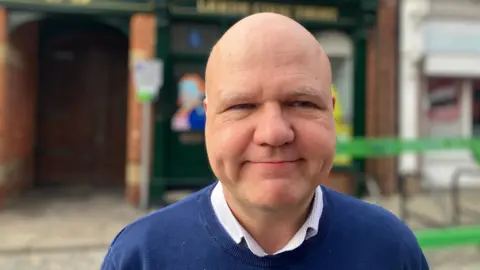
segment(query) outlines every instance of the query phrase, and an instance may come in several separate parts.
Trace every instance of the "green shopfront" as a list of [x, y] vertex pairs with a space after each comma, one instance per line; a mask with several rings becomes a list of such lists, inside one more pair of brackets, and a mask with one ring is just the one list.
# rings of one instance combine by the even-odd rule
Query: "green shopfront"
[[[159, 17], [157, 48], [157, 57], [165, 61], [164, 85], [159, 98], [155, 105], [153, 171], [150, 187], [150, 195], [153, 202], [161, 202], [166, 191], [173, 189], [197, 189], [216, 181], [209, 166], [205, 148], [203, 131], [204, 114], [201, 102], [204, 94], [204, 76], [206, 60], [212, 47], [224, 31], [245, 15], [260, 12], [272, 12], [281, 13], [296, 19], [312, 32], [323, 45], [331, 60], [335, 88], [338, 104], [335, 115], [339, 140], [365, 135], [366, 50], [367, 38], [367, 30], [375, 25], [377, 5], [376, 0], [361, 0], [255, 1], [166, 0], [159, 5]], [[333, 177], [363, 166], [363, 160], [352, 160], [347, 156], [338, 156], [335, 162], [335, 172]], [[334, 188], [350, 193], [353, 191], [333, 184]], [[330, 181], [338, 183], [343, 181]]]

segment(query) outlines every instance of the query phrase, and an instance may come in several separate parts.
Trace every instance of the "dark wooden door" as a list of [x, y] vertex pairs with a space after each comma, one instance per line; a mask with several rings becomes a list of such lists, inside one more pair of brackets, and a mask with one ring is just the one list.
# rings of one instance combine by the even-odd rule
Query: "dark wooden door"
[[38, 117], [36, 170], [37, 184], [43, 185], [56, 184], [81, 184], [108, 185], [124, 182], [126, 143], [126, 121], [128, 78], [128, 42], [125, 37], [99, 32], [85, 31], [53, 38], [47, 41], [43, 47], [40, 60], [40, 86], [38, 96]]

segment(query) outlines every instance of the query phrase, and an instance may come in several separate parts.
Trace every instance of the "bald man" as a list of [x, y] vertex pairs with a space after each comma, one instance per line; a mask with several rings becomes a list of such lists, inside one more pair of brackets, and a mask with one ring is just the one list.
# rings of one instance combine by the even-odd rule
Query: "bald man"
[[430, 269], [414, 235], [407, 226], [386, 210], [339, 193], [322, 186], [331, 170], [335, 151], [335, 134], [333, 112], [335, 101], [331, 93], [331, 72], [328, 58], [314, 37], [298, 23], [286, 17], [270, 13], [260, 13], [245, 18], [229, 29], [212, 50], [206, 69], [206, 147], [211, 168], [219, 181], [179, 202], [151, 214], [129, 225], [119, 233], [113, 242], [102, 266], [103, 270], [160, 270], [207, 269], [230, 270], [277, 269], [305, 269], [423, 270]]

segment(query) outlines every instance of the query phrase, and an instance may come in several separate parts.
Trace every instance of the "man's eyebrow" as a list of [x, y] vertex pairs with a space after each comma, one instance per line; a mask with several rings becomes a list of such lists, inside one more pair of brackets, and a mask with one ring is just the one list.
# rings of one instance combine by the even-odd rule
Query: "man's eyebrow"
[[219, 98], [219, 100], [223, 103], [242, 102], [253, 99], [253, 95], [242, 91], [241, 91], [222, 90], [224, 91], [220, 91]]
[[323, 90], [310, 87], [306, 86], [308, 87], [303, 87], [295, 89], [289, 93], [289, 98], [309, 98], [315, 100], [319, 105], [323, 107], [323, 106], [330, 107], [331, 102], [330, 100], [332, 96], [331, 92], [329, 91], [327, 92]]
[[298, 97], [306, 96], [310, 97], [314, 97], [323, 98], [324, 96], [321, 90], [311, 87], [307, 87], [309, 86], [305, 87], [302, 87], [294, 89], [290, 92], [289, 91], [289, 96]]

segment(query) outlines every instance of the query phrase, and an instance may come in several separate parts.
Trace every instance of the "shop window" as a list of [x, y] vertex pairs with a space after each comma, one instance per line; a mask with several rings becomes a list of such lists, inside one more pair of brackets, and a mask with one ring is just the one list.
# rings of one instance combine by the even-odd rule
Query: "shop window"
[[174, 53], [189, 54], [209, 54], [211, 50], [222, 34], [220, 26], [216, 25], [210, 25], [206, 24], [204, 25], [196, 23], [174, 23], [171, 28], [170, 32], [171, 44], [171, 49]]
[[472, 119], [472, 136], [480, 136], [480, 88], [475, 88], [473, 94], [473, 104], [472, 108], [473, 112]]
[[[336, 125], [337, 141], [347, 140], [351, 138], [353, 134], [353, 124], [354, 94], [353, 83], [354, 79], [353, 74], [353, 45], [350, 37], [342, 33], [334, 31], [326, 31], [318, 34], [317, 39], [324, 49], [328, 56], [330, 61], [332, 73], [332, 82], [334, 86], [334, 94], [336, 98], [336, 105], [334, 113]], [[350, 156], [336, 155], [334, 162], [335, 165], [350, 165], [352, 160]]]
[[352, 125], [353, 119], [353, 79], [353, 45], [349, 36], [340, 32], [332, 31], [326, 31], [317, 35], [317, 39], [324, 49], [329, 57], [332, 71], [332, 82], [338, 92], [337, 100], [337, 104], [339, 104], [342, 110], [340, 114], [342, 119], [338, 119], [348, 125]]
[[461, 114], [460, 97], [460, 82], [454, 79], [436, 78], [430, 78], [428, 81], [427, 102], [428, 106], [427, 115], [429, 136], [435, 138], [440, 138], [457, 137], [462, 135], [462, 124], [460, 114]]
[[171, 120], [171, 126], [172, 130], [179, 133], [198, 132], [203, 132], [205, 124], [205, 113], [203, 105], [203, 101], [205, 97], [205, 88], [204, 81], [205, 65], [201, 64], [187, 63], [179, 63], [174, 65], [173, 69], [177, 88], [177, 109]]

